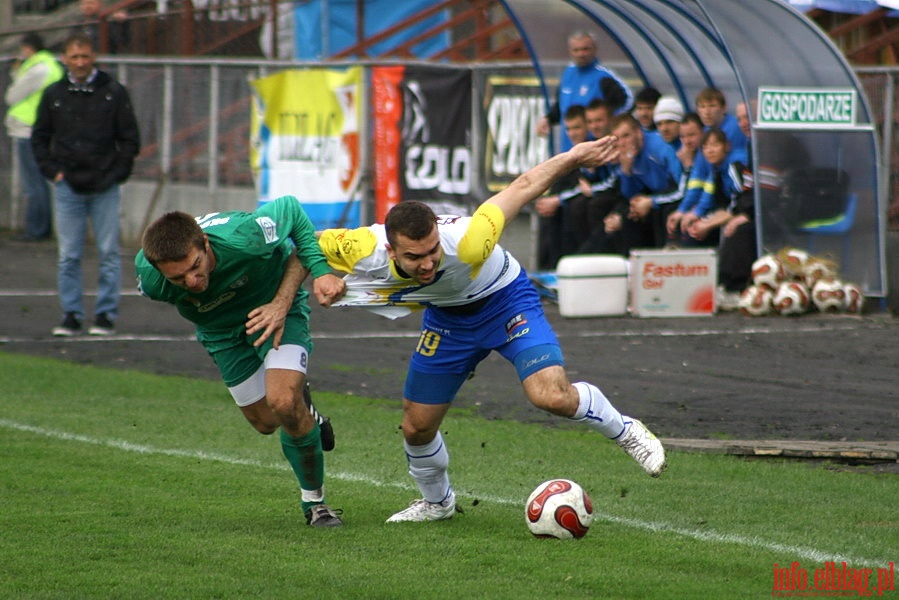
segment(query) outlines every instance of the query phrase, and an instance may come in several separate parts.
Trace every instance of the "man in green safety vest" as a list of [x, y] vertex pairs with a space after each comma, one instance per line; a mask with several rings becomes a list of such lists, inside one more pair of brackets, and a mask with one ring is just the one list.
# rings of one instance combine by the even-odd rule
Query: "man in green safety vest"
[[14, 139], [18, 154], [20, 183], [27, 202], [25, 218], [25, 231], [21, 239], [32, 241], [47, 239], [51, 236], [52, 228], [51, 199], [49, 184], [40, 171], [34, 157], [30, 142], [31, 131], [36, 119], [38, 106], [44, 89], [63, 77], [64, 69], [57, 59], [46, 49], [40, 36], [35, 33], [27, 33], [20, 42], [20, 62], [5, 93], [5, 100], [9, 108], [6, 115], [5, 124], [8, 134]]

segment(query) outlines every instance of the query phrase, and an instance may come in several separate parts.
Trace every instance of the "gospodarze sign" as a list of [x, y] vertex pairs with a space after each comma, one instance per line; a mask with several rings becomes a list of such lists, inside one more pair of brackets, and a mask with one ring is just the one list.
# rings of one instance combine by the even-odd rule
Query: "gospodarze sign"
[[756, 125], [768, 128], [797, 128], [818, 129], [851, 128], [856, 126], [857, 98], [856, 90], [848, 88], [759, 88]]

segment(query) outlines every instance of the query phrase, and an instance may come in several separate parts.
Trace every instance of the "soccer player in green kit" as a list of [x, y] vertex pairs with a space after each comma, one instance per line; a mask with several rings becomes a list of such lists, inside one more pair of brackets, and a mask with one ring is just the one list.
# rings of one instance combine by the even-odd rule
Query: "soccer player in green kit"
[[249, 423], [261, 434], [271, 434], [280, 428], [281, 447], [299, 482], [302, 508], [308, 524], [319, 527], [342, 526], [339, 514], [324, 503], [324, 464], [320, 428], [303, 399], [308, 360], [312, 345], [309, 329], [308, 293], [300, 285], [307, 275], [313, 276], [313, 292], [319, 300], [341, 296], [346, 288], [343, 280], [333, 275], [315, 239], [314, 226], [294, 196], [285, 196], [264, 204], [252, 213], [238, 211], [215, 213], [196, 218], [183, 212], [169, 212], [152, 223], [144, 233], [142, 247], [135, 260], [139, 291], [148, 298], [174, 304], [181, 315], [196, 325], [197, 338], [215, 362], [228, 389]]

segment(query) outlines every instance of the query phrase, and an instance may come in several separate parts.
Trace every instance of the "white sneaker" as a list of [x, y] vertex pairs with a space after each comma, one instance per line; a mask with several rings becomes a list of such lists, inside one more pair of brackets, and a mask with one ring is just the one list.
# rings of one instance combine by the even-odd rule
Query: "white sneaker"
[[409, 507], [393, 515], [387, 519], [386, 523], [397, 522], [419, 522], [443, 520], [451, 518], [456, 510], [455, 495], [451, 490], [449, 494], [442, 502], [436, 503], [429, 502], [423, 499], [419, 499], [412, 502]]
[[716, 302], [718, 310], [723, 311], [734, 311], [738, 309], [741, 296], [741, 292], [730, 292], [724, 289], [723, 286], [718, 286], [716, 293]]
[[624, 432], [615, 442], [642, 466], [641, 467], [652, 477], [659, 477], [667, 466], [665, 451], [661, 443], [651, 431], [639, 420], [628, 417], [623, 417], [626, 428]]

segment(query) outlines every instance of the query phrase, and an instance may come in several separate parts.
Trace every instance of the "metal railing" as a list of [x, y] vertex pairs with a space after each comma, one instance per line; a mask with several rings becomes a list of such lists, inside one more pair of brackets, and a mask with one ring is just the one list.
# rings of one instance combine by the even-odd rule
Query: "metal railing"
[[[131, 95], [141, 130], [142, 148], [131, 180], [188, 185], [207, 195], [224, 188], [253, 189], [253, 175], [249, 164], [250, 116], [251, 95], [248, 80], [265, 76], [283, 69], [320, 67], [323, 63], [267, 60], [150, 57], [103, 57], [101, 66], [111, 72], [126, 85]], [[899, 230], [899, 155], [894, 134], [897, 115], [896, 83], [899, 78], [899, 68], [867, 67], [856, 69], [870, 101], [881, 144], [882, 174], [890, 229]], [[13, 145], [7, 137], [0, 149], [0, 226], [15, 227], [21, 223], [22, 214], [12, 151]], [[500, 63], [493, 65], [476, 65], [471, 68], [503, 74], [504, 70], [521, 72], [530, 68], [527, 63]], [[8, 85], [9, 73], [4, 69], [0, 73], [0, 87]], [[333, 66], [350, 65], [350, 61], [327, 63]], [[483, 142], [474, 139], [473, 147]], [[363, 197], [368, 197], [368, 190], [363, 190]], [[351, 64], [368, 64], [362, 60]], [[370, 150], [362, 148], [364, 156]]]

